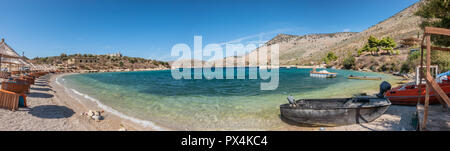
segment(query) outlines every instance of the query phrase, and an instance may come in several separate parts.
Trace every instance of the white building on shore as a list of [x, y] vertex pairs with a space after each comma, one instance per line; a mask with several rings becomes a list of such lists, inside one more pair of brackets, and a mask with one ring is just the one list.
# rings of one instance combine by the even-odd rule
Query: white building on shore
[[122, 54], [119, 52], [116, 53], [106, 54], [105, 53], [106, 56], [115, 57], [122, 57]]

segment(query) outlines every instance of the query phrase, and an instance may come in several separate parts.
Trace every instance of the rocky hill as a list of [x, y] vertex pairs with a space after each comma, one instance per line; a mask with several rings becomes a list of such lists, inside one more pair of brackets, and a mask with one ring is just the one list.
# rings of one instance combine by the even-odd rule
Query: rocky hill
[[[62, 54], [60, 56], [42, 57], [33, 58], [30, 62], [34, 64], [45, 64], [65, 67], [70, 66], [74, 66], [74, 68], [82, 70], [100, 70], [123, 69], [145, 69], [166, 68], [170, 68], [169, 64], [166, 62], [154, 60], [135, 57], [128, 57], [126, 56], [120, 57], [104, 55], [80, 54], [74, 54], [70, 55]], [[68, 65], [68, 60], [74, 58], [94, 58], [99, 61], [96, 63], [88, 64], [72, 65]]]
[[[279, 44], [279, 49], [280, 65], [305, 65], [322, 64], [322, 58], [330, 51], [335, 53], [339, 58], [338, 62], [342, 62], [343, 58], [349, 54], [355, 54], [367, 41], [370, 36], [374, 36], [381, 39], [381, 38], [389, 36], [393, 38], [398, 43], [403, 39], [413, 37], [421, 36], [422, 31], [419, 26], [423, 19], [413, 14], [425, 3], [421, 1], [407, 8], [387, 19], [359, 33], [350, 32], [346, 32], [326, 34], [313, 34], [301, 36], [294, 35], [280, 34], [269, 41], [263, 46], [254, 50], [245, 56], [248, 64], [248, 56], [258, 52], [259, 49], [275, 44]], [[400, 57], [403, 59], [406, 57]]]
[[398, 43], [405, 38], [421, 36], [423, 32], [420, 27], [421, 21], [422, 23], [422, 18], [413, 14], [425, 3], [421, 1], [407, 8], [387, 19], [363, 31], [352, 36], [347, 39], [340, 42], [336, 45], [324, 51], [319, 52], [314, 54], [306, 60], [314, 61], [318, 61], [325, 56], [325, 54], [331, 51], [335, 52], [339, 56], [344, 56], [349, 53], [355, 53], [357, 49], [361, 49], [371, 35], [372, 36], [379, 38], [390, 36]]

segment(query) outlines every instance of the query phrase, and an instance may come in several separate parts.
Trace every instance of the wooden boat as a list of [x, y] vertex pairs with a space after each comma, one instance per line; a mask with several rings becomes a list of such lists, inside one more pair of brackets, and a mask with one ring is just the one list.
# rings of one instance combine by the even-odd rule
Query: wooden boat
[[390, 84], [384, 81], [380, 86], [380, 92], [375, 96], [364, 96], [349, 98], [321, 99], [306, 99], [296, 100], [290, 96], [288, 98], [289, 104], [280, 105], [281, 117], [290, 121], [315, 126], [336, 126], [371, 122], [381, 116], [388, 108], [392, 103], [382, 95], [391, 88]]
[[312, 77], [327, 78], [333, 78], [337, 76], [337, 73], [332, 73], [325, 70], [320, 71], [316, 71], [316, 68], [313, 68], [313, 71], [310, 72], [310, 76]]
[[[397, 87], [390, 90], [385, 94], [385, 97], [389, 99], [392, 103], [392, 104], [401, 105], [417, 105], [419, 93], [418, 87], [419, 86], [414, 83], [410, 83], [402, 86]], [[438, 83], [438, 84], [445, 93], [449, 96], [450, 96], [450, 83]], [[431, 90], [429, 102], [431, 104], [437, 104], [441, 103], [437, 100], [435, 93]], [[422, 83], [421, 93], [420, 91], [421, 99], [421, 104], [424, 104], [425, 98], [425, 93], [426, 85]]]
[[294, 122], [299, 123], [305, 124], [313, 126], [334, 126], [347, 125], [361, 123], [367, 123], [372, 121], [376, 119], [382, 115], [388, 108], [391, 104], [389, 100], [384, 98], [370, 97], [357, 97], [353, 98], [327, 99], [311, 99], [295, 100], [296, 105], [290, 104], [284, 104], [280, 106], [281, 116], [284, 118]]
[[381, 80], [381, 77], [377, 77], [365, 76], [355, 76], [351, 75], [347, 78], [350, 79], [365, 80]]

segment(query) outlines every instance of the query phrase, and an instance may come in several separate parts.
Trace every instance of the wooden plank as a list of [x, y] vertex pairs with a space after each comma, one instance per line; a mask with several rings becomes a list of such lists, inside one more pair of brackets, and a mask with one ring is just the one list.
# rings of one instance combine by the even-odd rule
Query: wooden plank
[[438, 96], [448, 105], [450, 105], [450, 100], [446, 93], [443, 91], [432, 77], [431, 74], [427, 73], [427, 78], [426, 76], [427, 85], [428, 83], [436, 94], [436, 96]]
[[450, 36], [450, 30], [448, 29], [443, 28], [431, 27], [425, 27], [425, 34], [432, 34], [441, 35], [445, 35]]
[[[450, 52], [450, 48], [446, 48], [440, 47], [431, 46], [431, 50], [435, 50], [446, 51]], [[428, 47], [426, 45], [422, 45], [421, 47], [422, 49], [426, 49]]]

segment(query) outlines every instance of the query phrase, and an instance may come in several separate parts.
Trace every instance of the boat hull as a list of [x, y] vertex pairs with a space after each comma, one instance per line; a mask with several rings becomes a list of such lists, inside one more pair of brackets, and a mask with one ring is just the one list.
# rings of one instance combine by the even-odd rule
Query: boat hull
[[[419, 94], [418, 91], [418, 86], [416, 85], [409, 85], [411, 86], [400, 87], [394, 88], [386, 92], [385, 97], [389, 99], [392, 103], [392, 104], [399, 105], [417, 105], [418, 101]], [[450, 86], [449, 82], [444, 84], [439, 84], [439, 85], [444, 92], [450, 97]], [[433, 91], [431, 91], [430, 94], [430, 98], [429, 103], [432, 104], [438, 104], [440, 103]], [[425, 100], [425, 90], [426, 86], [424, 85], [423, 84], [420, 95], [421, 97], [421, 104], [424, 104]]]
[[358, 103], [351, 105], [347, 107], [345, 105], [341, 107], [337, 106], [331, 108], [323, 107], [328, 105], [320, 105], [321, 103], [326, 104], [336, 100], [336, 102], [345, 102], [346, 99], [318, 99], [314, 100], [307, 100], [310, 101], [317, 101], [317, 105], [313, 105], [309, 107], [293, 107], [289, 105], [284, 105], [280, 106], [281, 117], [288, 120], [293, 122], [298, 123], [304, 124], [312, 126], [335, 126], [346, 125], [371, 122], [381, 116], [387, 110], [391, 103], [386, 99], [382, 100], [378, 100], [378, 103], [371, 103], [370, 101], [365, 103]]
[[349, 79], [364, 80], [381, 80], [381, 77], [360, 77], [352, 76], [354, 77], [350, 76], [347, 78]]
[[319, 73], [310, 73], [310, 77], [326, 78], [335, 78], [336, 76], [336, 74], [332, 73], [331, 74]]

